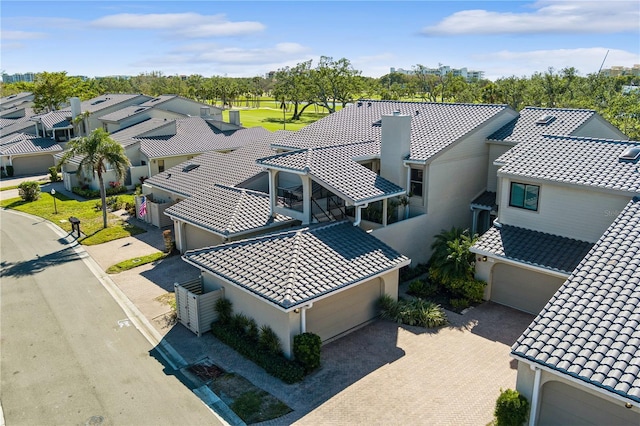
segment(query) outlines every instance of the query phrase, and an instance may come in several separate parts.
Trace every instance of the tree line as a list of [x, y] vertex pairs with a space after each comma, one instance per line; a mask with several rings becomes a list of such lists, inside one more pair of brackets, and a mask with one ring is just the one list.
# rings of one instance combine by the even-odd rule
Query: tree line
[[143, 93], [148, 95], [175, 94], [201, 102], [230, 108], [235, 106], [258, 107], [267, 98], [292, 111], [292, 120], [298, 120], [308, 107], [315, 106], [323, 107], [330, 113], [360, 98], [436, 102], [507, 104], [516, 110], [529, 106], [556, 108], [582, 108], [595, 110], [632, 139], [640, 139], [640, 77], [636, 76], [623, 76], [611, 77], [596, 73], [583, 76], [573, 67], [556, 70], [552, 68], [526, 76], [513, 76], [500, 78], [495, 81], [480, 79], [469, 81], [452, 73], [434, 76], [425, 65], [418, 64], [412, 67], [412, 74], [390, 73], [379, 78], [365, 77], [345, 57], [337, 60], [323, 55], [315, 65], [311, 60], [277, 70], [269, 76], [258, 76], [250, 78], [236, 78], [221, 76], [205, 77], [201, 75], [179, 76], [166, 76], [157, 71], [127, 78], [109, 77], [86, 79], [70, 76], [65, 72], [44, 72], [37, 74], [35, 83], [2, 84], [2, 97], [23, 91], [32, 91], [36, 96], [36, 108], [41, 111], [54, 110], [66, 103], [70, 96], [88, 99], [107, 93]]

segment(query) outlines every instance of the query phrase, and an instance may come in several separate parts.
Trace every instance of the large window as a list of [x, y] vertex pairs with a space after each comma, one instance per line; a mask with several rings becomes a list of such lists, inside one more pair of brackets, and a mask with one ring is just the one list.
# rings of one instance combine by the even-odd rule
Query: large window
[[515, 207], [521, 208], [534, 211], [538, 211], [539, 186], [513, 182], [511, 184], [510, 200], [509, 205]]
[[410, 192], [413, 196], [422, 197], [423, 195], [423, 185], [424, 171], [421, 169], [416, 169], [412, 168], [410, 176]]

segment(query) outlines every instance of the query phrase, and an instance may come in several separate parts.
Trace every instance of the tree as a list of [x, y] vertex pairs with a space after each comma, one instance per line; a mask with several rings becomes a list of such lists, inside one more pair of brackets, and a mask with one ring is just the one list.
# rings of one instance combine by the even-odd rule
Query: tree
[[444, 230], [434, 237], [434, 241], [431, 246], [433, 253], [429, 261], [430, 267], [430, 274], [432, 278], [443, 283], [447, 284], [459, 279], [469, 279], [473, 277], [475, 255], [468, 250], [474, 244], [474, 238], [470, 235], [468, 230], [453, 227], [448, 231]]
[[292, 120], [299, 120], [302, 114], [307, 107], [314, 104], [313, 93], [311, 87], [311, 68], [312, 60], [299, 63], [294, 68], [286, 67], [277, 71], [275, 75], [275, 83], [273, 92], [276, 99], [282, 100], [282, 107], [286, 106], [285, 101], [293, 105], [294, 110]]
[[331, 113], [336, 112], [336, 103], [340, 102], [343, 107], [348, 103], [353, 101], [356, 95], [360, 93], [362, 81], [358, 78], [360, 71], [355, 70], [348, 59], [343, 58], [336, 61], [330, 57], [322, 56], [316, 68], [311, 73], [311, 89], [317, 104], [326, 108]]
[[36, 75], [35, 83], [33, 91], [34, 97], [34, 109], [39, 112], [48, 112], [56, 110], [67, 101], [73, 92], [72, 81], [66, 76], [66, 72], [44, 72]]
[[104, 184], [103, 173], [110, 168], [114, 170], [118, 179], [122, 179], [131, 161], [126, 157], [123, 146], [113, 140], [105, 130], [98, 128], [88, 136], [71, 140], [68, 145], [68, 149], [60, 160], [59, 165], [65, 164], [72, 158], [78, 156], [82, 157], [78, 169], [79, 176], [88, 175], [97, 175], [99, 183], [101, 200], [103, 215], [103, 228], [107, 228], [107, 215], [106, 190]]

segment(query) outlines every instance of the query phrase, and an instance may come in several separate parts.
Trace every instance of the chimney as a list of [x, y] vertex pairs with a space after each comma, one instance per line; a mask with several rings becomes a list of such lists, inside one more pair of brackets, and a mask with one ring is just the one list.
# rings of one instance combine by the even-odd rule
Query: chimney
[[210, 108], [205, 106], [201, 107], [200, 108], [200, 117], [205, 118], [210, 117]]
[[240, 117], [240, 111], [238, 110], [229, 110], [229, 123], [239, 126], [241, 126]]
[[76, 119], [74, 118], [81, 114], [81, 106], [80, 99], [77, 97], [71, 97], [70, 100], [70, 104], [72, 116], [72, 119]]
[[380, 176], [405, 189], [407, 172], [404, 166], [404, 160], [410, 155], [411, 135], [411, 116], [402, 114], [398, 111], [394, 111], [392, 115], [382, 115], [381, 132], [380, 163]]

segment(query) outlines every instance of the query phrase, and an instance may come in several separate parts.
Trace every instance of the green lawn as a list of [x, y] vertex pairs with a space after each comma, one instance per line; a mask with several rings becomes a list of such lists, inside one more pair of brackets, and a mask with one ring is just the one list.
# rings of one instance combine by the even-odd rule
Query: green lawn
[[[93, 245], [141, 233], [147, 231], [124, 222], [119, 216], [108, 213], [108, 228], [103, 230], [102, 211], [94, 209], [99, 200], [93, 200], [79, 201], [71, 199], [60, 193], [56, 193], [56, 201], [57, 213], [55, 213], [53, 196], [47, 192], [43, 192], [38, 200], [31, 202], [25, 202], [19, 198], [0, 201], [0, 207], [19, 211], [41, 217], [54, 223], [66, 231], [71, 232], [71, 225], [67, 220], [72, 216], [77, 217], [81, 222], [80, 226], [81, 230], [86, 236], [78, 240], [85, 245]], [[133, 195], [118, 195], [123, 200], [133, 203]]]
[[[283, 130], [287, 130], [296, 131], [328, 115], [325, 108], [311, 106], [305, 110], [300, 120], [294, 121], [290, 120], [294, 112], [290, 111], [285, 112], [286, 121], [283, 125], [283, 114], [282, 110], [276, 107], [272, 108], [265, 108], [267, 107], [242, 109], [240, 111], [240, 120], [243, 126], [248, 128], [261, 126], [270, 131]], [[223, 110], [223, 119], [228, 122], [228, 110]]]
[[158, 252], [152, 254], [131, 259], [123, 261], [109, 267], [106, 272], [110, 274], [116, 274], [145, 264], [154, 262], [161, 259], [165, 258], [168, 254], [162, 252]]

